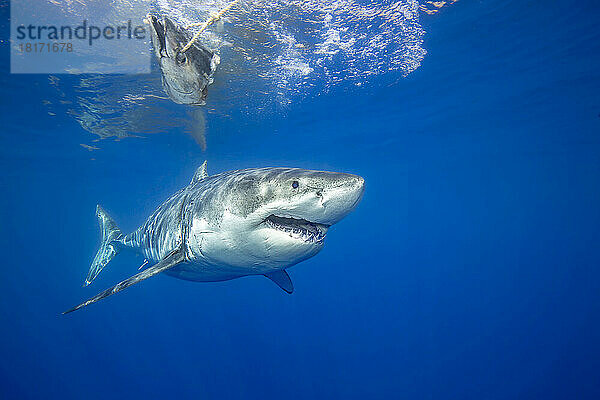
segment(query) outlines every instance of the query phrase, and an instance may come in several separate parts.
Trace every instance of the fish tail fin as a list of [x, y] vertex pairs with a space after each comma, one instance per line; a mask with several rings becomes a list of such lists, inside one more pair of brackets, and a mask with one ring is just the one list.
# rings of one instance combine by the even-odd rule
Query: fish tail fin
[[96, 214], [102, 235], [100, 247], [94, 258], [83, 286], [89, 285], [98, 275], [102, 270], [118, 253], [121, 246], [119, 241], [123, 236], [123, 234], [114, 221], [99, 204], [97, 205]]

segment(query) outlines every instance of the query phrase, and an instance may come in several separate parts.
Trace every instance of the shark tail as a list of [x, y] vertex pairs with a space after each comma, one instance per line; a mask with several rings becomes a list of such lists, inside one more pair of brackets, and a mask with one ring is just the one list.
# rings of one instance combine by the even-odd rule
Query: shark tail
[[83, 286], [89, 285], [98, 275], [102, 270], [118, 253], [121, 247], [120, 239], [123, 238], [123, 234], [114, 221], [99, 204], [97, 205], [96, 214], [102, 235], [100, 247], [92, 263]]

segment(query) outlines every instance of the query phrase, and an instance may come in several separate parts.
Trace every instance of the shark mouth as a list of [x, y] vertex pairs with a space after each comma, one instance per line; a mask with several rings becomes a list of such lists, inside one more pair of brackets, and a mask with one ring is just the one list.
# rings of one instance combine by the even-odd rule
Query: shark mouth
[[307, 243], [318, 244], [322, 244], [325, 238], [329, 226], [323, 224], [313, 223], [306, 220], [286, 217], [280, 217], [275, 215], [271, 215], [265, 219], [265, 223], [268, 227], [288, 234], [292, 238], [297, 239]]

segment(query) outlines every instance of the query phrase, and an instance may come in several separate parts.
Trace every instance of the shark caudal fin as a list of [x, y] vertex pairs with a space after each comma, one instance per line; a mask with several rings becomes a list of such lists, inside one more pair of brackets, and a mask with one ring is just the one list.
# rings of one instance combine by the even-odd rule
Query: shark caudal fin
[[120, 247], [118, 240], [122, 238], [123, 234], [116, 224], [101, 206], [97, 205], [96, 214], [98, 220], [102, 235], [100, 247], [92, 263], [83, 286], [89, 285], [98, 275], [102, 270], [114, 257], [118, 252]]

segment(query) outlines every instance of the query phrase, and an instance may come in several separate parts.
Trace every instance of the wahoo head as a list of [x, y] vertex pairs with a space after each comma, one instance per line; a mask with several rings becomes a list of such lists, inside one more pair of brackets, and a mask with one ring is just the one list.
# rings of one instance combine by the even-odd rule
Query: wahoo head
[[202, 46], [197, 40], [186, 51], [182, 50], [192, 38], [191, 34], [165, 16], [161, 21], [153, 15], [149, 15], [150, 30], [153, 45], [161, 68], [163, 88], [171, 100], [179, 104], [204, 105], [207, 92], [207, 86], [212, 83], [212, 76], [219, 62], [219, 56]]
[[340, 221], [354, 209], [362, 198], [364, 187], [364, 178], [350, 174], [286, 168], [264, 168], [236, 171], [207, 178], [207, 184], [214, 185], [209, 195], [202, 200], [202, 210], [198, 210], [191, 236], [199, 240], [198, 232], [211, 232], [201, 237], [202, 256], [214, 263], [239, 267], [278, 268], [288, 267], [315, 255], [322, 249], [325, 237], [330, 227]]

